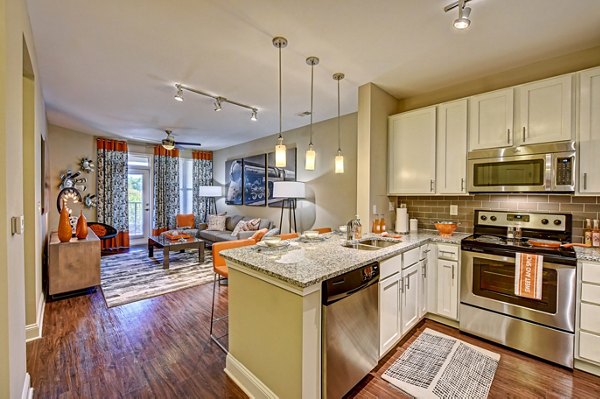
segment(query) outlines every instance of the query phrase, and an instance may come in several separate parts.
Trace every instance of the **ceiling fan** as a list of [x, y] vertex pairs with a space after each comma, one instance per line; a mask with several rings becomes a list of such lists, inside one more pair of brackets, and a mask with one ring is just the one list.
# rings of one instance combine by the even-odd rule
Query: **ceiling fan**
[[167, 137], [165, 138], [161, 141], [162, 147], [166, 149], [166, 150], [170, 150], [174, 149], [176, 145], [187, 146], [193, 146], [200, 147], [201, 145], [200, 143], [182, 142], [178, 141], [176, 142], [172, 134], [172, 130], [165, 130]]

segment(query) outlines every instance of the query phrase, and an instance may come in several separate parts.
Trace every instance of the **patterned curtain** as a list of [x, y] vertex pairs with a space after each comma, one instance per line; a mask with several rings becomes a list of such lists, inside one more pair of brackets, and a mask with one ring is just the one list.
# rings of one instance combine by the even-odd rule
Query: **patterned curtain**
[[154, 147], [153, 189], [154, 196], [153, 225], [153, 235], [158, 235], [163, 232], [175, 228], [176, 224], [175, 220], [176, 216], [179, 212], [179, 149], [167, 150], [160, 145]]
[[97, 221], [112, 226], [119, 232], [115, 238], [102, 241], [102, 249], [123, 248], [129, 247], [128, 200], [127, 196], [128, 190], [128, 149], [127, 142], [108, 139], [97, 138]]
[[209, 201], [215, 200], [200, 196], [200, 186], [208, 186], [213, 185], [213, 153], [208, 151], [193, 151], [193, 211], [195, 218], [197, 224], [206, 222], [209, 210]]

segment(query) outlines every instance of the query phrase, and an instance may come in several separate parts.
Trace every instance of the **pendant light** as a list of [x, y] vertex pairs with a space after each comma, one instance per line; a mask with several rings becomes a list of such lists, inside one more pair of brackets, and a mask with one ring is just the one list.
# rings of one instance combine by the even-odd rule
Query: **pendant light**
[[332, 78], [337, 81], [337, 97], [338, 115], [337, 119], [338, 125], [338, 147], [337, 154], [335, 158], [335, 173], [338, 174], [344, 173], [344, 158], [342, 154], [341, 147], [341, 141], [340, 106], [340, 80], [344, 79], [345, 75], [342, 73], [335, 73]]
[[314, 66], [319, 64], [319, 58], [313, 56], [306, 59], [306, 63], [311, 66], [311, 87], [310, 110], [310, 139], [308, 148], [305, 155], [305, 169], [311, 171], [315, 170], [315, 165], [316, 153], [314, 149], [312, 141], [313, 135], [313, 108], [314, 74]]
[[282, 128], [282, 87], [281, 54], [281, 49], [286, 47], [288, 42], [286, 38], [280, 37], [275, 37], [272, 42], [275, 47], [279, 49], [279, 135], [277, 139], [277, 144], [275, 147], [275, 167], [286, 167], [286, 147], [283, 143]]

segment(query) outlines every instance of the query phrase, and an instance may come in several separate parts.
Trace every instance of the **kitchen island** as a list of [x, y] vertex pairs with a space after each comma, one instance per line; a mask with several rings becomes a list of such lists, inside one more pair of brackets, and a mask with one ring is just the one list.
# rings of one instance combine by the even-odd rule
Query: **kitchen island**
[[[321, 282], [368, 264], [389, 258], [432, 241], [440, 241], [458, 244], [465, 235], [456, 234], [449, 238], [443, 238], [433, 232], [413, 235], [405, 235], [399, 240], [383, 238], [398, 244], [372, 251], [359, 250], [342, 246], [345, 241], [342, 236], [334, 234], [325, 235], [326, 240], [305, 243], [295, 239], [286, 250], [270, 250], [255, 246], [229, 250], [221, 252], [229, 268], [229, 347], [225, 372], [242, 388], [253, 397], [321, 398]], [[296, 249], [304, 253], [302, 259], [296, 263], [279, 263], [281, 257]]]

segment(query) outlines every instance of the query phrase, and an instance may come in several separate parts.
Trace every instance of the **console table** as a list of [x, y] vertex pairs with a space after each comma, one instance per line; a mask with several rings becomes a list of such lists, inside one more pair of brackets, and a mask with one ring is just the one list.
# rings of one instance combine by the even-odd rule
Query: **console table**
[[57, 232], [52, 232], [50, 237], [49, 248], [48, 273], [49, 295], [55, 295], [83, 289], [96, 286], [100, 284], [100, 258], [101, 244], [99, 239], [91, 229], [88, 229], [88, 234], [87, 239], [81, 240], [74, 237], [68, 242], [62, 243], [59, 241]]

